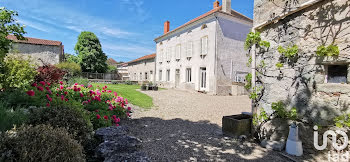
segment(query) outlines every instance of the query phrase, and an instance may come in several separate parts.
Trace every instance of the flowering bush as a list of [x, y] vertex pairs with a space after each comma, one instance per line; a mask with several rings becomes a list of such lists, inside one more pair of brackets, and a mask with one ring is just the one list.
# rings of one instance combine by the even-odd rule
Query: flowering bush
[[42, 81], [48, 83], [58, 83], [59, 80], [63, 80], [62, 79], [65, 74], [66, 73], [62, 70], [52, 65], [46, 65], [39, 67], [38, 70], [37, 70], [39, 74], [35, 77], [35, 79], [37, 83]]
[[120, 96], [115, 92], [108, 90], [106, 86], [101, 89], [96, 89], [91, 85], [86, 86], [76, 83], [72, 86], [66, 85], [61, 80], [57, 86], [53, 86], [42, 81], [40, 84], [33, 84], [31, 90], [27, 91], [27, 93], [34, 100], [42, 100], [42, 106], [50, 107], [55, 106], [65, 106], [79, 108], [83, 109], [87, 111], [90, 117], [90, 121], [92, 122], [94, 129], [110, 126], [112, 125], [119, 126], [120, 120], [130, 117], [131, 108], [127, 106], [128, 100]]

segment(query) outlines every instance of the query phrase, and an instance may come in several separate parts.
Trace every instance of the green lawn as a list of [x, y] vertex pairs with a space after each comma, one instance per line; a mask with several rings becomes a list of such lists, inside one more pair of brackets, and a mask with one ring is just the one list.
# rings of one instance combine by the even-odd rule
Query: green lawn
[[136, 89], [140, 89], [140, 86], [138, 85], [134, 85], [116, 84], [100, 84], [94, 83], [92, 84], [95, 88], [98, 84], [101, 88], [102, 87], [106, 85], [108, 88], [106, 89], [114, 91], [118, 93], [118, 96], [121, 96], [128, 99], [128, 101], [134, 105], [147, 109], [151, 108], [153, 105], [153, 99], [149, 96], [136, 90]]

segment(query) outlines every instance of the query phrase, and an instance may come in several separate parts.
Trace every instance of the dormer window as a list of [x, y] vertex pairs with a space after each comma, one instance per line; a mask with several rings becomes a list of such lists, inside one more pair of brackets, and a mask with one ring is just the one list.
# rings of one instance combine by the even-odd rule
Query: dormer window
[[205, 24], [203, 24], [201, 28], [202, 30], [207, 28], [207, 25]]
[[341, 83], [346, 84], [348, 81], [348, 65], [330, 65], [326, 66], [326, 68], [327, 73], [326, 80], [327, 83]]

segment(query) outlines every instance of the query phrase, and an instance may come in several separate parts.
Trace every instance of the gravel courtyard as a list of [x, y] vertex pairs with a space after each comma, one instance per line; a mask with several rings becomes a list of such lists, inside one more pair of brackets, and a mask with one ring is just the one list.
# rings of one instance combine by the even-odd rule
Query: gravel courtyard
[[250, 111], [250, 99], [246, 96], [241, 96], [237, 97], [231, 96], [213, 96], [192, 92], [188, 92], [169, 89], [171, 90], [151, 91], [143, 92], [153, 98], [154, 106], [151, 110], [144, 110], [136, 108], [133, 117], [129, 124], [131, 133], [143, 141], [143, 146], [142, 151], [147, 153], [152, 161], [287, 161], [289, 160], [275, 152], [267, 151], [254, 143], [248, 142], [242, 142], [223, 136], [221, 132], [221, 116], [237, 114]]

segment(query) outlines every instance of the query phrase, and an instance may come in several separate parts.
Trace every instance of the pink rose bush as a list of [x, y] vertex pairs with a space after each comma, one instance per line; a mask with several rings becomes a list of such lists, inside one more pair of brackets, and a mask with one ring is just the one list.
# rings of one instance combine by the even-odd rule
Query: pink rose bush
[[115, 92], [109, 90], [107, 86], [102, 87], [102, 89], [99, 89], [100, 87], [95, 88], [91, 85], [85, 86], [81, 84], [76, 83], [72, 86], [69, 86], [60, 81], [59, 84], [55, 85], [43, 82], [39, 82], [39, 84], [32, 84], [32, 89], [26, 92], [33, 100], [40, 100], [43, 105], [48, 108], [55, 106], [66, 106], [85, 110], [86, 114], [88, 114], [89, 118], [95, 129], [102, 127], [113, 126], [111, 125], [119, 126], [121, 119], [125, 119], [130, 117], [131, 109], [128, 105], [128, 100], [120, 96]]

